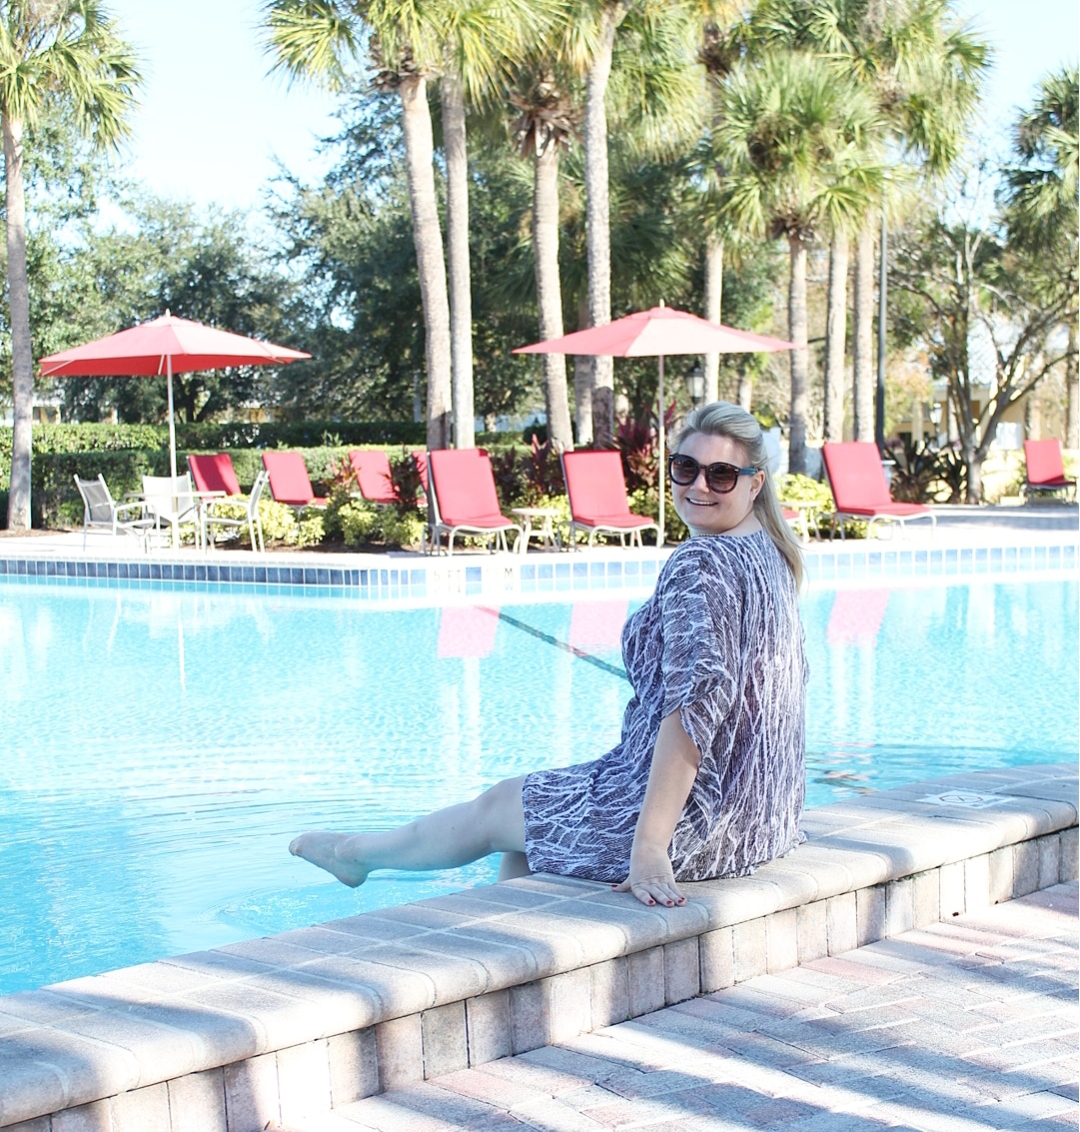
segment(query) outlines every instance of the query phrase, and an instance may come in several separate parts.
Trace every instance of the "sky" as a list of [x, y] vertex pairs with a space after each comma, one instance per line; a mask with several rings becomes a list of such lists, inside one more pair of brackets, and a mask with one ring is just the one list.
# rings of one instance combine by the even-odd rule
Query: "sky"
[[[334, 96], [307, 83], [290, 83], [282, 74], [269, 74], [271, 61], [259, 42], [261, 0], [106, 0], [140, 58], [144, 81], [132, 139], [120, 164], [128, 175], [155, 194], [232, 208], [258, 208], [279, 161], [304, 181], [315, 181], [327, 171], [327, 159], [317, 154], [317, 139], [336, 132]], [[1080, 7], [1075, 0], [954, 0], [959, 14], [972, 20], [995, 48], [995, 67], [988, 84], [980, 142], [992, 153], [1003, 149], [1016, 107], [1029, 103], [1040, 75], [1065, 63], [1076, 63], [1080, 38]]]

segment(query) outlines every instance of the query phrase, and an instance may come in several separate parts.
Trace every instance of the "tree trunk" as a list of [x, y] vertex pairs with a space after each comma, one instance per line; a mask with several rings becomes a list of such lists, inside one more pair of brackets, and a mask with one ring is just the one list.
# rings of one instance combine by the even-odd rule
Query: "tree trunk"
[[741, 370], [738, 379], [738, 387], [737, 394], [739, 407], [748, 412], [751, 412], [752, 396], [752, 380], [744, 370]]
[[450, 323], [445, 264], [434, 179], [432, 129], [424, 76], [406, 78], [399, 86], [406, 155], [408, 185], [426, 334], [427, 386], [427, 444], [430, 449], [448, 448], [451, 441], [451, 356]]
[[854, 280], [854, 401], [854, 438], [858, 441], [873, 441], [875, 420], [875, 377], [873, 371], [874, 275], [874, 255], [875, 243], [873, 227], [868, 220], [858, 234]]
[[[575, 421], [577, 443], [582, 446], [591, 444], [593, 439], [592, 392], [592, 358], [578, 355], [574, 359]], [[590, 326], [589, 317], [588, 292], [584, 290], [579, 293], [578, 312], [578, 329], [586, 329]]]
[[834, 443], [843, 441], [846, 326], [846, 288], [848, 269], [848, 238], [845, 232], [839, 228], [834, 232], [830, 248], [826, 341], [824, 404], [824, 438], [826, 442]]
[[447, 260], [450, 308], [452, 375], [453, 433], [455, 447], [461, 449], [475, 447], [470, 250], [469, 245], [469, 198], [465, 108], [462, 86], [456, 78], [446, 75], [440, 85], [447, 178]]
[[791, 371], [791, 399], [789, 419], [789, 472], [806, 473], [806, 436], [808, 397], [807, 299], [806, 286], [807, 249], [803, 240], [797, 235], [790, 235], [789, 239], [790, 259], [789, 303], [789, 339], [797, 347], [789, 352]]
[[31, 483], [33, 383], [32, 354], [29, 319], [29, 290], [26, 258], [22, 131], [22, 121], [4, 116], [2, 124], [6, 175], [6, 236], [12, 353], [13, 397], [13, 430], [7, 525], [9, 530], [28, 530], [31, 525]]
[[[705, 276], [704, 280], [705, 300], [705, 318], [715, 323], [721, 322], [723, 275], [723, 258], [724, 248], [722, 240], [713, 238], [708, 241], [705, 253]], [[719, 354], [707, 354], [704, 358], [705, 383], [704, 388], [704, 403], [711, 403], [719, 399]]]
[[[559, 187], [558, 144], [553, 138], [545, 145], [536, 149], [534, 159], [534, 189], [532, 231], [540, 336], [542, 340], [561, 337], [563, 333], [562, 303], [559, 267]], [[565, 356], [561, 354], [542, 354], [542, 364], [549, 439], [559, 452], [574, 448], [568, 401]]]
[[966, 456], [965, 460], [967, 476], [965, 503], [970, 504], [978, 504], [982, 502], [982, 471], [984, 456], [976, 449]]
[[[608, 160], [608, 140], [605, 99], [611, 69], [616, 29], [627, 11], [622, 3], [608, 3], [602, 10], [598, 46], [587, 76], [584, 141], [590, 322], [592, 326], [606, 325], [611, 319], [610, 210]], [[612, 357], [595, 357], [592, 364], [592, 417], [594, 440], [599, 447], [610, 447], [613, 443], [614, 415], [614, 370]]]
[[1042, 438], [1041, 416], [1039, 403], [1036, 390], [1032, 389], [1027, 395], [1024, 407], [1024, 421], [1025, 439], [1037, 440]]
[[1075, 319], [1071, 318], [1069, 327], [1068, 356], [1066, 363], [1066, 387], [1067, 401], [1066, 410], [1065, 447], [1075, 450], [1080, 447], [1080, 373], [1078, 369], [1077, 342], [1077, 329]]

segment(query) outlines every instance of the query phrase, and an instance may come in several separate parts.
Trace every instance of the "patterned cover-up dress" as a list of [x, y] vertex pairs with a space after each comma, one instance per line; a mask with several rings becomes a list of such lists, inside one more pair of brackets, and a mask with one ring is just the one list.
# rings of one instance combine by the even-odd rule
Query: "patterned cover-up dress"
[[622, 639], [623, 660], [635, 694], [626, 707], [620, 743], [598, 761], [528, 774], [523, 787], [527, 861], [531, 870], [619, 883], [628, 876], [631, 848], [661, 721], [678, 708], [682, 724], [701, 754], [700, 768], [668, 848], [676, 880], [689, 881], [750, 874], [759, 865], [788, 852], [802, 839], [797, 826], [805, 795], [805, 687], [807, 675], [796, 585], [789, 568], [765, 531], [745, 536], [699, 536], [678, 547], [663, 567], [654, 594], [625, 624]]

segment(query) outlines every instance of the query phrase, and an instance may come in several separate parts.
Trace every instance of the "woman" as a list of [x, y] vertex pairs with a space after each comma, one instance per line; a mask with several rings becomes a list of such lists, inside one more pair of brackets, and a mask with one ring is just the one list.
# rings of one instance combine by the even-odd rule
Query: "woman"
[[804, 693], [806, 673], [797, 596], [802, 570], [800, 548], [781, 515], [769, 476], [762, 432], [754, 417], [734, 405], [718, 402], [693, 410], [677, 440], [668, 467], [675, 509], [693, 537], [671, 553], [650, 600], [628, 620], [623, 633], [624, 662], [635, 693], [625, 711], [621, 743], [595, 762], [503, 780], [469, 803], [448, 807], [389, 832], [367, 834], [305, 833], [289, 849], [355, 887], [377, 868], [424, 870], [452, 867], [501, 851], [500, 880], [539, 871], [608, 881], [648, 905], [686, 903], [676, 882], [744, 874], [795, 847], [804, 795]]

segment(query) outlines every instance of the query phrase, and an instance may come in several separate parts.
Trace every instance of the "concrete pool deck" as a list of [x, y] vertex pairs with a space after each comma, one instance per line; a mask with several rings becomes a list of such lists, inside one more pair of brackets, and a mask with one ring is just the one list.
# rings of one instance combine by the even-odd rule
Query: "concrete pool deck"
[[[1077, 766], [1052, 764], [983, 771], [884, 791], [805, 812], [807, 843], [749, 877], [689, 884], [686, 907], [647, 909], [603, 884], [549, 876], [530, 877], [0, 998], [0, 1127], [25, 1132], [251, 1132], [273, 1126], [298, 1127], [370, 1097], [569, 1042], [680, 1003], [707, 1003], [704, 996], [790, 971], [1049, 888], [1077, 877]], [[374, 1127], [409, 1128], [407, 1112], [402, 1120]]]
[[542, 1049], [373, 1097], [287, 1126], [291, 1132], [444, 1132], [452, 1130], [575, 1132], [643, 1128], [658, 1132], [734, 1132], [782, 1128], [797, 1132], [867, 1132], [888, 1128], [927, 1132], [1075, 1129], [1077, 1122], [1077, 882], [1070, 882], [845, 953], [815, 960]]
[[[270, 593], [279, 595], [347, 597], [384, 608], [462, 604], [573, 600], [579, 594], [645, 597], [652, 590], [661, 563], [673, 549], [604, 547], [570, 553], [532, 551], [526, 555], [473, 551], [447, 556], [424, 556], [416, 552], [362, 553], [295, 551], [197, 553], [190, 548], [142, 553], [131, 537], [92, 536], [83, 551], [81, 534], [45, 532], [17, 538], [0, 532], [0, 582], [41, 585], [161, 589], [185, 592]], [[812, 542], [805, 550], [806, 577], [810, 587], [830, 588], [934, 585], [972, 580], [1021, 581], [1076, 577], [1080, 563], [1080, 533], [1075, 505], [1062, 504], [1013, 508], [938, 508], [939, 528], [935, 536], [915, 524], [904, 538]]]
[[[931, 537], [929, 524], [919, 519], [909, 524], [904, 537], [842, 540], [814, 540], [805, 548], [811, 555], [844, 547], [904, 548], [951, 547], [1019, 543], [1059, 535], [1080, 537], [1080, 503], [1045, 503], [1020, 506], [996, 506], [940, 505], [932, 508], [937, 520], [937, 532]], [[0, 529], [0, 557], [28, 557], [45, 555], [64, 558], [97, 557], [141, 557], [136, 540], [129, 536], [95, 532], [88, 534], [84, 551], [82, 531], [36, 530], [27, 535], [14, 535]], [[152, 551], [149, 557], [212, 562], [255, 561], [268, 562], [342, 562], [351, 565], [376, 559], [426, 559], [418, 550], [387, 554], [344, 551], [271, 550], [257, 556], [244, 551], [220, 551], [209, 556], [186, 546], [178, 554], [166, 547]], [[561, 552], [544, 551], [532, 547], [528, 559], [564, 557]], [[486, 551], [457, 551], [454, 557], [470, 560], [487, 557]], [[616, 547], [583, 552], [617, 554], [626, 552]]]

